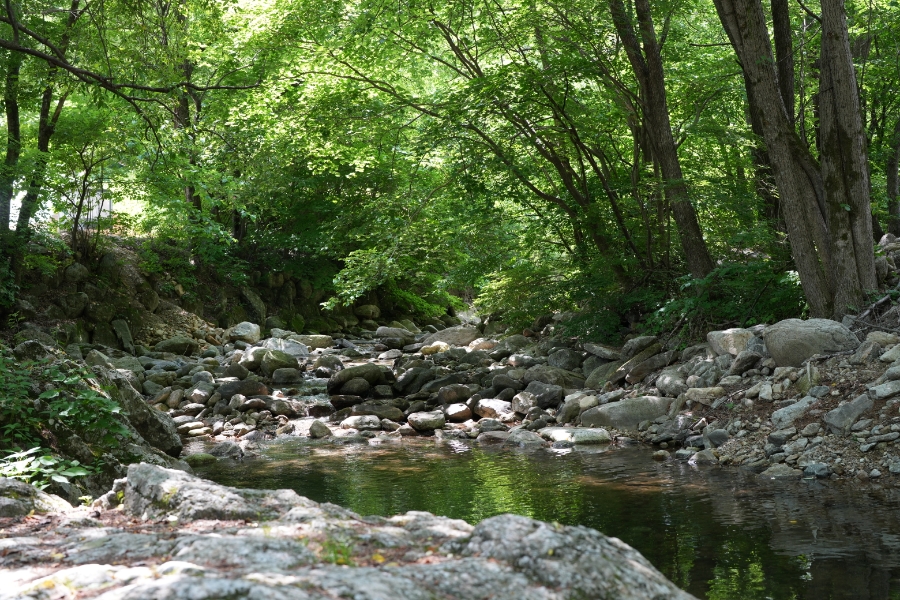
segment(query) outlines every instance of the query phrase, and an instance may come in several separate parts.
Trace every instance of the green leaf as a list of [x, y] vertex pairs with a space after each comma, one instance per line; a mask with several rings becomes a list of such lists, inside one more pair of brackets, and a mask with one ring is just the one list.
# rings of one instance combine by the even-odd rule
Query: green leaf
[[66, 477], [62, 475], [58, 474], [52, 474], [51, 477], [52, 480], [61, 483], [69, 483], [69, 479]]

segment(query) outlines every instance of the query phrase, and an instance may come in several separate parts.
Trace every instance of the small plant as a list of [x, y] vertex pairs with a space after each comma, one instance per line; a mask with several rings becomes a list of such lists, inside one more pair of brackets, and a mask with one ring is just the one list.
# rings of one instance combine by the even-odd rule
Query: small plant
[[91, 473], [90, 470], [81, 465], [79, 461], [60, 458], [51, 454], [49, 450], [39, 447], [35, 447], [25, 451], [12, 453], [0, 460], [0, 476], [22, 480], [42, 490], [49, 486], [51, 482], [68, 483], [71, 478], [82, 477]]
[[329, 539], [322, 542], [321, 559], [330, 563], [339, 565], [354, 566], [352, 547], [349, 544], [336, 540]]

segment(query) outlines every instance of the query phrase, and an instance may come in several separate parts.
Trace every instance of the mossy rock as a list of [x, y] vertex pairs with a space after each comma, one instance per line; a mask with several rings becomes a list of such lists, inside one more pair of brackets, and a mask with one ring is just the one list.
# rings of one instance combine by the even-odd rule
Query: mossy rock
[[183, 460], [188, 463], [191, 467], [195, 467], [213, 463], [216, 462], [217, 458], [211, 454], [205, 453], [198, 453], [183, 457]]

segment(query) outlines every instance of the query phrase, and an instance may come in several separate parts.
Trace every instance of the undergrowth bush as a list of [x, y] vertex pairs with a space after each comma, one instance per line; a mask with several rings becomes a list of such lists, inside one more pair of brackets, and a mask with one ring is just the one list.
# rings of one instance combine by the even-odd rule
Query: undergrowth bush
[[[0, 476], [22, 479], [43, 489], [52, 481], [62, 482], [94, 472], [99, 465], [84, 465], [59, 455], [51, 429], [57, 422], [80, 434], [90, 433], [88, 437], [98, 440], [97, 447], [92, 449], [98, 454], [118, 443], [117, 436], [128, 435], [128, 430], [116, 416], [121, 410], [88, 370], [71, 362], [31, 361], [18, 362], [7, 348], [0, 347]], [[48, 388], [40, 393], [41, 386]]]

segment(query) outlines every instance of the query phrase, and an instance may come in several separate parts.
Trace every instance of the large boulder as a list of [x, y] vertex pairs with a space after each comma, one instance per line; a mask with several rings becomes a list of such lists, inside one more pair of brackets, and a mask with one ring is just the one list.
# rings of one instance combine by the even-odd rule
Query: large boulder
[[191, 355], [196, 353], [199, 347], [197, 341], [191, 338], [181, 335], [177, 335], [173, 337], [159, 342], [154, 347], [155, 352], [166, 352], [181, 355]]
[[425, 338], [424, 343], [427, 345], [438, 341], [447, 343], [451, 346], [457, 346], [464, 347], [480, 337], [480, 332], [474, 327], [459, 325], [461, 326], [450, 327], [432, 334]]
[[365, 380], [372, 386], [378, 385], [384, 382], [385, 376], [381, 368], [377, 365], [372, 363], [350, 367], [342, 370], [336, 373], [328, 380], [327, 389], [329, 393], [333, 393], [342, 388], [344, 384], [353, 379], [360, 378]]
[[844, 435], [849, 432], [851, 427], [861, 415], [873, 407], [874, 402], [868, 394], [862, 394], [852, 401], [845, 403], [830, 411], [825, 416], [825, 422], [830, 432], [835, 434]]
[[23, 517], [32, 513], [63, 512], [73, 509], [71, 505], [60, 497], [46, 493], [22, 481], [0, 477], [0, 518]]
[[[488, 518], [474, 527], [464, 522], [417, 511], [386, 518], [367, 519], [330, 503], [318, 504], [287, 491], [237, 490], [169, 471], [158, 477], [137, 470], [102, 498], [108, 506], [117, 504], [123, 483], [126, 514], [175, 522], [168, 526], [141, 527], [124, 521], [100, 531], [94, 518], [69, 519], [51, 535], [14, 538], [3, 562], [8, 571], [35, 573], [5, 586], [0, 595], [4, 598], [56, 598], [80, 596], [131, 599], [195, 599], [240, 598], [276, 599], [377, 598], [482, 600], [487, 597], [522, 600], [578, 598], [629, 600], [695, 600], [669, 581], [633, 548], [592, 528], [547, 523], [509, 514]], [[305, 539], [310, 528], [327, 550], [336, 546], [340, 552], [321, 553]], [[231, 523], [185, 526], [184, 521], [220, 516]], [[391, 566], [377, 566], [386, 550]], [[430, 552], [441, 560], [423, 560]], [[497, 441], [509, 435], [494, 431]]]
[[673, 400], [670, 398], [651, 396], [642, 397], [630, 398], [593, 408], [586, 411], [581, 415], [581, 424], [587, 427], [609, 427], [622, 430], [634, 430], [641, 422], [655, 419], [666, 414]]
[[435, 410], [437, 411], [417, 412], [408, 415], [407, 420], [410, 426], [419, 431], [429, 431], [442, 428], [446, 421], [443, 411]]
[[571, 371], [577, 368], [580, 368], [583, 361], [582, 353], [569, 349], [564, 348], [555, 351], [548, 356], [548, 365], [566, 370]]
[[536, 381], [565, 388], [580, 388], [584, 387], [585, 381], [581, 376], [566, 370], [546, 365], [538, 365], [528, 368], [523, 377], [523, 381], [527, 384]]
[[718, 331], [712, 331], [707, 334], [707, 341], [714, 352], [718, 355], [730, 354], [736, 356], [747, 349], [748, 343], [756, 336], [753, 332], [747, 329], [735, 328]]
[[267, 349], [286, 353], [298, 359], [303, 359], [309, 356], [309, 350], [306, 345], [294, 340], [288, 339], [281, 339], [271, 338], [264, 341], [262, 347]]
[[222, 399], [228, 401], [235, 395], [239, 394], [247, 397], [259, 395], [267, 395], [269, 391], [267, 387], [262, 382], [251, 380], [240, 380], [236, 381], [229, 381], [222, 384], [216, 391], [221, 395]]
[[183, 472], [147, 464], [131, 464], [128, 469], [127, 485], [124, 494], [125, 511], [134, 516], [153, 519], [170, 516], [186, 521], [200, 519], [249, 520], [273, 519], [285, 514], [294, 506], [309, 506], [314, 503], [291, 490], [268, 491], [225, 487], [193, 476]]
[[261, 338], [261, 333], [260, 326], [254, 323], [244, 321], [234, 326], [227, 332], [228, 341], [242, 341], [251, 344], [257, 343]]
[[178, 457], [182, 450], [183, 446], [174, 421], [167, 413], [157, 410], [149, 405], [123, 374], [117, 371], [111, 370], [105, 373], [106, 380], [113, 385], [109, 387], [111, 398], [119, 404], [132, 426], [137, 430], [147, 443], [170, 456]]
[[562, 386], [543, 383], [538, 381], [533, 381], [526, 387], [525, 392], [534, 395], [534, 405], [542, 409], [545, 409], [558, 406], [563, 397], [563, 390]]
[[855, 350], [860, 344], [858, 338], [845, 326], [838, 322], [826, 319], [787, 319], [766, 328], [763, 335], [767, 349], [778, 366], [799, 366], [807, 359], [816, 354], [827, 354]]
[[306, 346], [311, 350], [317, 349], [330, 348], [334, 346], [334, 341], [332, 337], [327, 335], [314, 334], [304, 335], [295, 335], [291, 335], [288, 339], [297, 342]]
[[267, 350], [264, 354], [261, 361], [261, 369], [265, 375], [271, 377], [277, 369], [299, 369], [299, 364], [297, 358], [285, 352], [277, 350]]

